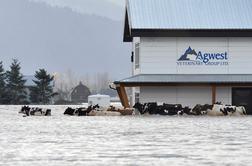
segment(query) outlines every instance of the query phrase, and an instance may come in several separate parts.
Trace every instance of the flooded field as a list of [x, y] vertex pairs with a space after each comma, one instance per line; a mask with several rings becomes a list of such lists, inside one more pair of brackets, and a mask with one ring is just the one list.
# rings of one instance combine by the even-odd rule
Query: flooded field
[[52, 110], [52, 117], [23, 117], [17, 113], [21, 106], [0, 106], [0, 166], [19, 165], [29, 166], [38, 165], [58, 165], [62, 166], [77, 165], [174, 165], [251, 165], [252, 159], [252, 117], [210, 117], [204, 116], [200, 117], [172, 116], [174, 117], [152, 116], [104, 117], [74, 117], [64, 116], [63, 113], [66, 106], [51, 106]]

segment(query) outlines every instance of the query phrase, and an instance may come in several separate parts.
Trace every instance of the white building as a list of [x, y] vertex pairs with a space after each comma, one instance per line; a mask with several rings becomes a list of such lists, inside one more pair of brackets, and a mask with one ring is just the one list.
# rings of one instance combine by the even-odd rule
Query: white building
[[125, 87], [133, 87], [133, 95], [132, 104], [138, 101], [142, 103], [149, 102], [161, 102], [179, 104], [192, 107], [196, 104], [211, 104], [217, 101], [227, 104], [238, 105], [244, 105], [247, 109], [252, 111], [252, 0], [127, 0], [124, 35], [124, 42], [132, 42], [132, 62], [133, 74], [131, 77], [115, 82], [122, 103], [125, 107], [129, 106]]

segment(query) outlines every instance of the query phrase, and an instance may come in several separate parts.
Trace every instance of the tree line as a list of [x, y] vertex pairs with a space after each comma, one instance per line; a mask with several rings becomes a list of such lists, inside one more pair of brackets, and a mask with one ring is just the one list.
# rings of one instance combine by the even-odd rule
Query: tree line
[[16, 59], [13, 59], [13, 61], [10, 66], [10, 69], [6, 71], [5, 70], [3, 66], [3, 62], [1, 60], [0, 63], [0, 104], [11, 104], [15, 105], [22, 104], [48, 104], [53, 96], [56, 95], [53, 91], [53, 87], [52, 83], [54, 79], [54, 77], [47, 73], [48, 72], [44, 69], [39, 69], [39, 70], [35, 72], [35, 79], [33, 80], [34, 86], [29, 86], [29, 87], [25, 85], [26, 81], [20, 70], [21, 70], [20, 62]]

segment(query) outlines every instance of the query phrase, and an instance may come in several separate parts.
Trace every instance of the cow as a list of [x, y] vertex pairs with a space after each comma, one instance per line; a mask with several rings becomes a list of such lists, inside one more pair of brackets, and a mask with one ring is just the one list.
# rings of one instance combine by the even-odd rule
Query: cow
[[98, 110], [100, 108], [99, 105], [92, 106], [92, 105], [87, 108], [82, 107], [73, 109], [74, 108], [69, 107], [65, 110], [64, 115], [77, 116], [88, 116], [89, 113], [93, 110]]
[[246, 111], [245, 107], [241, 106], [238, 106], [224, 105], [220, 103], [216, 103], [215, 105], [214, 103], [213, 109], [207, 113], [208, 115], [213, 116], [236, 116], [245, 115], [247, 114]]
[[24, 114], [24, 116], [51, 116], [51, 109], [40, 108], [36, 107], [23, 106], [19, 112], [20, 113]]
[[141, 114], [145, 114], [146, 112], [145, 108], [146, 104], [142, 104], [138, 102], [136, 103], [134, 103], [136, 104], [132, 107], [139, 112]]
[[187, 106], [185, 108], [184, 106], [182, 113], [179, 114], [181, 114], [184, 115], [182, 114], [191, 115], [191, 111], [192, 109]]
[[129, 115], [133, 115], [134, 109], [128, 108], [122, 109], [124, 108], [117, 108], [113, 106], [110, 106], [107, 110], [107, 111], [114, 112], [120, 112], [122, 116], [123, 115], [124, 116]]
[[64, 111], [64, 115], [68, 115], [73, 116], [75, 115], [75, 109], [69, 107]]
[[31, 108], [28, 106], [23, 106], [19, 112], [18, 113], [26, 114], [26, 113], [30, 111]]
[[204, 105], [197, 104], [188, 114], [191, 115], [206, 115], [208, 111], [212, 110], [213, 106], [213, 105], [206, 104]]
[[183, 109], [181, 104], [163, 104], [163, 106], [161, 106], [161, 110], [159, 112], [160, 115], [183, 115], [184, 113]]
[[247, 114], [246, 110], [244, 106], [240, 106], [236, 107], [235, 113], [234, 111], [231, 115], [232, 116], [236, 116], [243, 115], [247, 115]]
[[89, 116], [121, 116], [121, 113], [119, 112], [105, 111], [101, 111], [93, 110], [89, 112], [88, 115]]
[[235, 108], [231, 106], [227, 106], [217, 103], [213, 105], [213, 107], [211, 111], [208, 111], [207, 115], [212, 116], [226, 116], [233, 111], [236, 111], [234, 110]]

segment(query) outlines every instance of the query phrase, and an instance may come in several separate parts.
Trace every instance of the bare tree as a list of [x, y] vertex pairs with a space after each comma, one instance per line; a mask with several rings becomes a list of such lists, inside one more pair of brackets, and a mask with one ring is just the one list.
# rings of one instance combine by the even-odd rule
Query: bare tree
[[67, 73], [58, 73], [54, 75], [55, 79], [55, 92], [56, 90], [59, 94], [59, 97], [62, 99], [66, 100], [70, 100], [71, 97], [70, 97], [72, 89], [78, 84], [78, 79], [74, 72], [69, 69], [65, 72]]
[[85, 85], [94, 93], [99, 93], [104, 90], [109, 89], [109, 83], [113, 81], [112, 80], [110, 77], [108, 72], [102, 72], [91, 75], [88, 73], [79, 77], [72, 71], [71, 70], [67, 70], [66, 73], [56, 73], [58, 74], [54, 75], [55, 79], [55, 90], [62, 95], [63, 99], [68, 100], [70, 100], [70, 95], [74, 87], [76, 87], [79, 83], [80, 81]]

